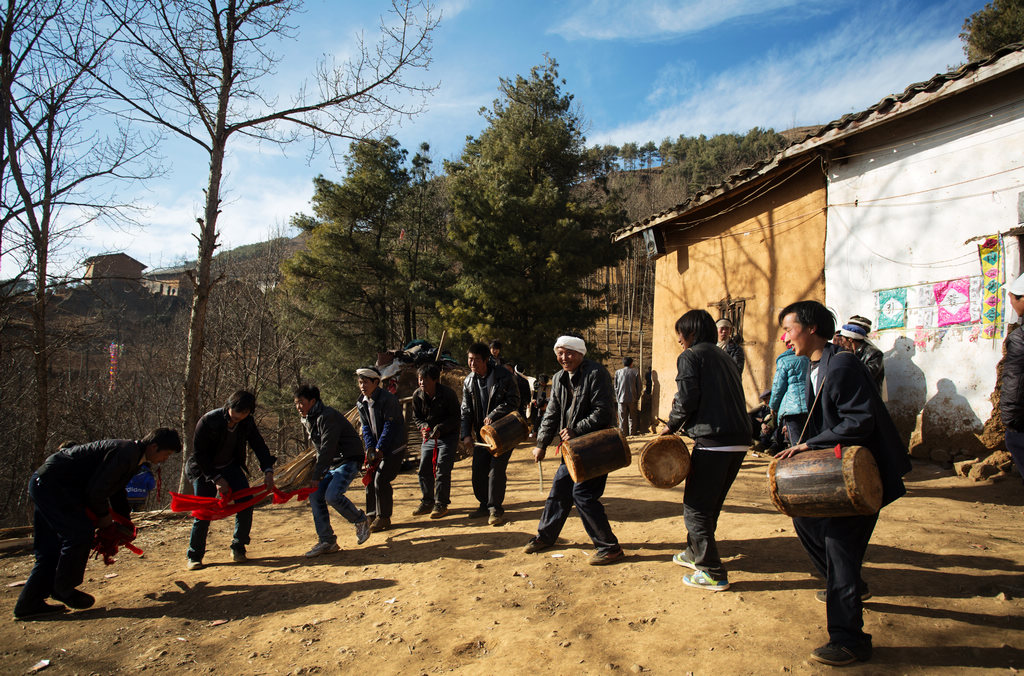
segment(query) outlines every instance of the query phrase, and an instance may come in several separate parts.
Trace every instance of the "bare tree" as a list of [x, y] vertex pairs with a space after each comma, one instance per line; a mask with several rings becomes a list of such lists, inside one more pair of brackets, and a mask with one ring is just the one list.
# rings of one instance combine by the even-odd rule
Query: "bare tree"
[[93, 220], [125, 211], [114, 199], [113, 187], [126, 178], [142, 178], [147, 172], [133, 174], [131, 170], [147, 151], [126, 128], [104, 125], [96, 119], [101, 94], [93, 75], [103, 72], [110, 35], [102, 38], [94, 28], [93, 1], [7, 0], [0, 32], [2, 70], [0, 74], [0, 121], [4, 152], [0, 164], [0, 227], [4, 254], [20, 268], [17, 274], [31, 277], [34, 287], [31, 307], [35, 430], [33, 441], [33, 458], [40, 462], [45, 455], [49, 417], [48, 376], [50, 352], [47, 329], [48, 300], [56, 281], [50, 270], [51, 258], [76, 230]]
[[313, 152], [337, 138], [354, 139], [375, 135], [396, 117], [417, 112], [419, 103], [410, 104], [411, 95], [425, 95], [432, 88], [408, 81], [410, 70], [428, 66], [430, 41], [437, 22], [425, 1], [393, 0], [393, 19], [381, 23], [380, 41], [373, 45], [360, 43], [356, 58], [340, 65], [325, 60], [316, 66], [313, 83], [299, 85], [288, 104], [281, 104], [260, 87], [273, 73], [279, 58], [271, 51], [274, 41], [292, 37], [292, 28], [285, 22], [300, 6], [299, 0], [124, 0], [102, 0], [123, 33], [122, 77], [104, 81], [130, 118], [144, 120], [201, 147], [210, 157], [203, 215], [197, 219], [198, 260], [192, 278], [194, 289], [189, 329], [182, 420], [187, 445], [200, 413], [200, 384], [207, 309], [211, 290], [217, 281], [210, 272], [218, 236], [217, 221], [220, 211], [224, 160], [229, 140], [238, 135], [284, 145], [311, 133]]

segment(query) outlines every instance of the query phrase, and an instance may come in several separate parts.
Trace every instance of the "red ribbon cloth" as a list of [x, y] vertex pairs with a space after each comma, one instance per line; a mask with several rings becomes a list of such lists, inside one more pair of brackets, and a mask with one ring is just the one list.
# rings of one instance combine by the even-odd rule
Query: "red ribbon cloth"
[[834, 454], [837, 459], [841, 459], [842, 457], [842, 453], [840, 444], [837, 444], [834, 449]]
[[[145, 553], [131, 542], [137, 537], [138, 530], [131, 520], [115, 512], [109, 512], [113, 523], [96, 531], [92, 551], [95, 552], [94, 558], [102, 557], [105, 565], [111, 565], [116, 562], [115, 556], [121, 546], [140, 556]], [[88, 509], [87, 513], [91, 520], [96, 521], [96, 516]]]
[[373, 482], [375, 474], [380, 463], [380, 458], [371, 464], [364, 465], [364, 475], [362, 479], [362, 484], [365, 486], [369, 486]]
[[294, 497], [301, 501], [317, 490], [317, 487], [305, 487], [292, 491], [281, 491], [275, 487], [271, 489], [264, 484], [237, 491], [230, 491], [220, 497], [205, 497], [171, 492], [171, 510], [175, 512], [190, 511], [194, 518], [207, 521], [222, 519], [254, 506], [271, 496], [272, 504], [282, 504]]

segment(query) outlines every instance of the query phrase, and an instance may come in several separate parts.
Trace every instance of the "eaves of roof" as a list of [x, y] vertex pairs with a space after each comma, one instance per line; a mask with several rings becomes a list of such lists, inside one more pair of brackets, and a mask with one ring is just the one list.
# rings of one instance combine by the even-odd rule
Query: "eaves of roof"
[[612, 241], [620, 241], [652, 227], [660, 226], [684, 217], [695, 210], [706, 207], [731, 192], [767, 178], [779, 171], [791, 167], [794, 161], [867, 130], [890, 122], [969, 89], [983, 82], [1024, 67], [1024, 42], [1003, 46], [988, 58], [966, 64], [955, 70], [936, 75], [927, 81], [911, 84], [901, 94], [888, 96], [869, 108], [859, 112], [846, 115], [825, 125], [784, 149], [772, 158], [743, 169], [716, 186], [708, 187], [675, 206], [636, 222], [614, 233]]

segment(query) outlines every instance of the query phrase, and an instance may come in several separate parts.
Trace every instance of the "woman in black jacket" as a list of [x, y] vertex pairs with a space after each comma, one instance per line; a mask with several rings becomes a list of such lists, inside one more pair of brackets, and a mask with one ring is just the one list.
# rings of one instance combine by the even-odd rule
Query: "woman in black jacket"
[[692, 310], [679, 317], [675, 326], [678, 342], [684, 349], [677, 359], [677, 390], [668, 422], [658, 432], [664, 436], [681, 429], [694, 441], [690, 471], [684, 491], [684, 523], [687, 529], [687, 545], [685, 550], [673, 556], [673, 562], [696, 571], [683, 577], [684, 585], [720, 592], [730, 586], [718, 552], [715, 537], [718, 518], [728, 492], [737, 475], [751, 440], [749, 421], [738, 368], [730, 356], [716, 344], [717, 334], [714, 321], [707, 311]]

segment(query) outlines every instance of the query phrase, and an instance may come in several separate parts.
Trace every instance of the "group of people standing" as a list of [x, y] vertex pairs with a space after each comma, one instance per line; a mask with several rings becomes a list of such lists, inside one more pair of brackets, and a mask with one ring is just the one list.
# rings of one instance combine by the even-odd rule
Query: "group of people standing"
[[[694, 441], [683, 499], [686, 543], [671, 560], [691, 571], [683, 576], [683, 584], [717, 593], [730, 587], [715, 538], [719, 516], [751, 442], [751, 430], [741, 382], [742, 351], [730, 350], [732, 325], [717, 324], [704, 309], [683, 314], [673, 327], [682, 350], [677, 360], [676, 387], [671, 413], [659, 434], [683, 433]], [[788, 350], [780, 356], [775, 381], [786, 388], [770, 402], [788, 432], [780, 460], [810, 449], [861, 444], [873, 453], [883, 482], [883, 505], [905, 493], [901, 477], [910, 469], [907, 451], [897, 435], [869, 366], [834, 342], [834, 317], [820, 302], [803, 301], [784, 307], [778, 318]], [[36, 565], [14, 611], [19, 619], [57, 610], [45, 600], [51, 597], [73, 608], [89, 607], [92, 597], [78, 590], [95, 529], [110, 526], [109, 512], [142, 461], [159, 463], [181, 447], [176, 431], [161, 428], [139, 441], [96, 442], [56, 452], [33, 476], [29, 489], [36, 503]], [[406, 446], [404, 417], [397, 397], [381, 386], [381, 374], [374, 366], [357, 369], [359, 431], [340, 412], [324, 404], [316, 387], [306, 384], [295, 389], [293, 399], [315, 453], [309, 496], [317, 542], [305, 555], [312, 558], [339, 550], [329, 518], [330, 507], [354, 526], [357, 544], [392, 526], [394, 481]], [[472, 489], [478, 507], [469, 516], [502, 524], [509, 452], [495, 456], [481, 442], [480, 429], [525, 406], [516, 374], [499, 363], [490, 346], [475, 342], [466, 353], [470, 372], [462, 383], [462, 402], [441, 379], [437, 363], [424, 364], [417, 371], [418, 387], [412, 398], [413, 418], [422, 439], [418, 476], [422, 499], [413, 514], [438, 519], [449, 513], [452, 469], [459, 444], [472, 444]], [[830, 665], [870, 658], [872, 638], [863, 631], [862, 605], [868, 591], [859, 571], [878, 514], [865, 516], [793, 519], [796, 531], [811, 560], [825, 578], [829, 642], [812, 653], [812, 658]], [[576, 335], [558, 337], [553, 347], [560, 370], [552, 377], [532, 454], [536, 463], [545, 459], [548, 446], [620, 424], [630, 433], [634, 411], [617, 392], [627, 391], [634, 402], [641, 383], [628, 360], [613, 380], [607, 369], [586, 357], [587, 343]], [[273, 488], [275, 461], [254, 422], [255, 398], [242, 390], [199, 420], [186, 470], [197, 495], [230, 494], [247, 488], [246, 445], [254, 451], [266, 485]], [[530, 554], [553, 547], [574, 505], [596, 549], [588, 563], [602, 566], [625, 557], [601, 502], [608, 474], [576, 483], [562, 460], [552, 480], [536, 532], [523, 549]], [[196, 518], [189, 539], [186, 567], [193, 571], [203, 566], [209, 522]], [[252, 507], [237, 513], [231, 547], [232, 561], [245, 561], [252, 520]], [[346, 494], [362, 468], [366, 507], [359, 509]], [[861, 335], [852, 319], [840, 331]], [[69, 481], [75, 490], [56, 491], [52, 486]]]

